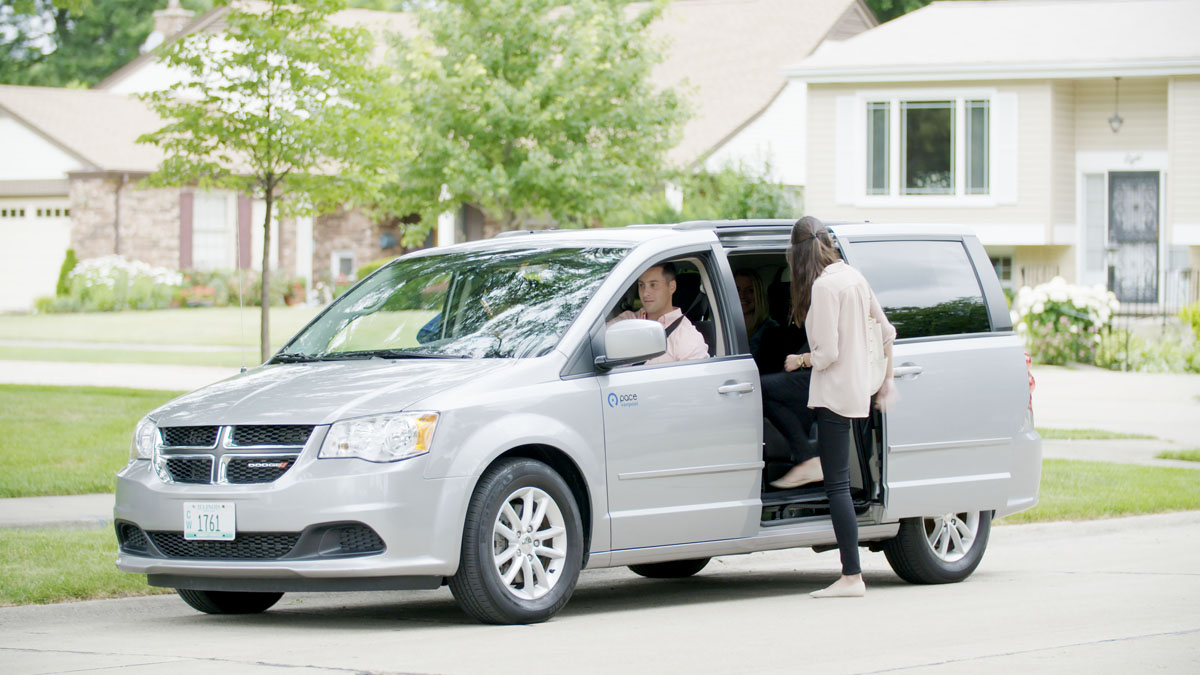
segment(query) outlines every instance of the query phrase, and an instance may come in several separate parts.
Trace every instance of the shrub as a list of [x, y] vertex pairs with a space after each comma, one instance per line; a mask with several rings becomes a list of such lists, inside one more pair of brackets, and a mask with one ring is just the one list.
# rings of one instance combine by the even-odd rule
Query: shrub
[[1196, 303], [1191, 305], [1185, 306], [1179, 311], [1178, 317], [1185, 326], [1190, 326], [1197, 342], [1200, 342], [1200, 303]]
[[56, 296], [60, 298], [68, 296], [69, 294], [68, 276], [78, 263], [75, 252], [73, 248], [67, 248], [65, 257], [61, 267], [56, 287]]
[[67, 297], [75, 302], [62, 308], [69, 306], [81, 311], [116, 311], [128, 309], [159, 309], [169, 307], [183, 281], [182, 274], [138, 261], [130, 261], [118, 256], [107, 256], [81, 261], [67, 276]]
[[1032, 288], [1023, 286], [1014, 299], [1012, 312], [1014, 324], [1025, 339], [1034, 362], [1059, 365], [1069, 361], [1093, 363], [1104, 332], [1109, 328], [1112, 317], [1119, 305], [1114, 294], [1101, 286], [1087, 287], [1068, 284], [1062, 277], [1056, 277], [1049, 282]]
[[1189, 345], [1177, 340], [1168, 339], [1148, 340], [1124, 330], [1116, 330], [1102, 334], [1096, 354], [1095, 365], [1114, 370], [1130, 370], [1140, 372], [1169, 373], [1180, 373], [1185, 372], [1200, 373], [1200, 340], [1194, 341]]
[[[260, 273], [254, 270], [244, 270], [240, 273], [236, 270], [188, 270], [183, 273], [183, 284], [176, 296], [176, 304], [188, 307], [235, 306], [239, 304], [239, 283], [242, 290], [240, 302], [245, 306], [260, 306]], [[276, 269], [271, 275], [271, 302], [273, 306], [302, 303], [306, 298], [306, 283], [302, 277], [290, 277]]]
[[362, 279], [375, 271], [384, 265], [392, 261], [395, 257], [384, 257], [375, 259], [368, 262], [358, 268], [356, 274], [356, 279]]

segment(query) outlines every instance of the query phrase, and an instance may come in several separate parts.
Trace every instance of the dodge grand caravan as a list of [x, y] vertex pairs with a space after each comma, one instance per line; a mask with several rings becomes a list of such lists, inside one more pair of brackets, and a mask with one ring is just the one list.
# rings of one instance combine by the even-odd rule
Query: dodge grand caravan
[[[785, 257], [790, 221], [739, 221], [536, 233], [514, 232], [495, 239], [408, 254], [379, 269], [334, 302], [262, 366], [168, 402], [136, 425], [129, 464], [118, 474], [115, 515], [119, 568], [176, 591], [190, 606], [210, 614], [266, 611], [286, 592], [436, 588], [447, 583], [463, 610], [486, 623], [529, 623], [548, 619], [566, 604], [582, 569], [625, 565], [644, 577], [684, 577], [700, 572], [710, 557], [792, 547], [831, 548], [835, 540], [820, 486], [778, 492], [767, 485], [784, 467], [765, 459], [760, 374], [749, 345], [733, 274], [747, 269], [762, 283], [771, 314], [786, 326], [789, 278]], [[1037, 502], [1042, 447], [1033, 426], [1027, 365], [996, 276], [978, 239], [963, 227], [849, 224], [829, 226], [845, 260], [866, 275], [897, 332], [893, 372], [900, 404], [855, 425], [851, 487], [863, 546], [884, 553], [898, 575], [916, 584], [964, 580], [981, 561], [993, 518], [1030, 508]], [[636, 304], [636, 280], [648, 267], [671, 261], [678, 272], [675, 300], [706, 339], [709, 358], [662, 364], [645, 363], [665, 350], [664, 326], [646, 320], [608, 321]]]

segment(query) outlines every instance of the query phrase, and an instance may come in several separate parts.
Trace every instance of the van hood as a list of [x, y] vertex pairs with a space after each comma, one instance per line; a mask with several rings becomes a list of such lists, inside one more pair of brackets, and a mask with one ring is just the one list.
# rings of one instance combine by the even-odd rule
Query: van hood
[[511, 359], [476, 360], [446, 359], [394, 360], [371, 359], [365, 360], [266, 365], [200, 389], [167, 403], [149, 415], [160, 426], [241, 425], [286, 424], [321, 425], [348, 418], [401, 411], [431, 395], [500, 369], [512, 367]]

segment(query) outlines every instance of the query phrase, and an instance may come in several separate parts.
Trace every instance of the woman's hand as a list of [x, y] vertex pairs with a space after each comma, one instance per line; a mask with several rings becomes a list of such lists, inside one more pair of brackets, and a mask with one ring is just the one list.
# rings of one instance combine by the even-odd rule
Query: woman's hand
[[885, 412], [899, 402], [899, 396], [891, 377], [885, 377], [884, 381], [880, 389], [875, 395], [875, 406], [881, 412]]
[[801, 368], [810, 367], [808, 364], [808, 354], [789, 354], [785, 359], [784, 369], [788, 372], [792, 372]]

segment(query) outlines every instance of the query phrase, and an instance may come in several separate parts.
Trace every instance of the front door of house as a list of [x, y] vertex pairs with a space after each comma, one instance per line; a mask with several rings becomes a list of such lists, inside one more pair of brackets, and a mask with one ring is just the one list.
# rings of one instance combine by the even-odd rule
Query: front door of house
[[1109, 172], [1109, 223], [1108, 246], [1116, 252], [1113, 268], [1110, 273], [1110, 288], [1121, 302], [1156, 302], [1158, 294], [1158, 270], [1159, 172]]

